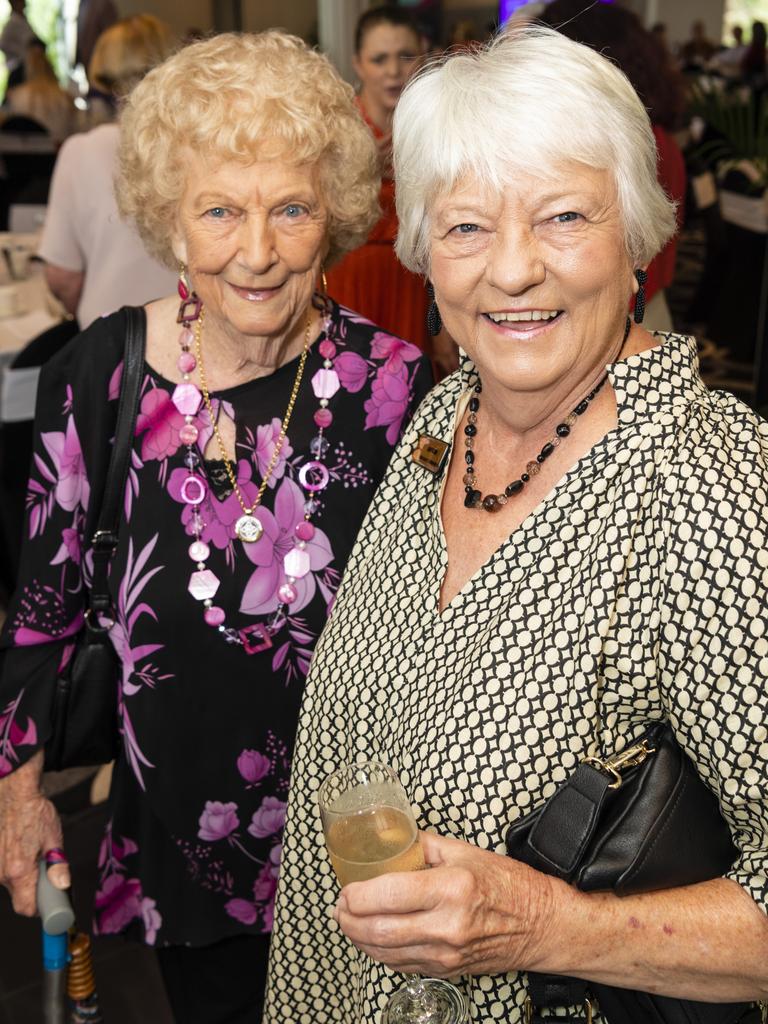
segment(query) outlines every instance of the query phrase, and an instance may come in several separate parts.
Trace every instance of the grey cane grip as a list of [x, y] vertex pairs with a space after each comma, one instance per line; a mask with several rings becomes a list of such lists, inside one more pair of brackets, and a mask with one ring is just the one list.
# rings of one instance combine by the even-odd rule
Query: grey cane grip
[[43, 930], [50, 935], [60, 935], [68, 931], [74, 922], [74, 912], [67, 891], [57, 889], [49, 882], [45, 861], [40, 858], [37, 891], [37, 904]]

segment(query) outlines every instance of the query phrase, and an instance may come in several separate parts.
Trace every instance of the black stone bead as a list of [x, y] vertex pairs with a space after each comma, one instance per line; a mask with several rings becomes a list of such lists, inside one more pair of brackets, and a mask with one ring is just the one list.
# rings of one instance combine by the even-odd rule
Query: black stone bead
[[469, 402], [469, 408], [470, 412], [477, 412], [479, 408], [480, 403], [478, 397], [472, 397]]
[[473, 465], [475, 458], [475, 453], [471, 450], [465, 450], [465, 460], [468, 465]]
[[556, 435], [562, 438], [566, 437], [570, 434], [571, 430], [570, 426], [569, 426], [563, 422], [556, 427]]
[[465, 426], [464, 431], [465, 435], [470, 437], [474, 437], [477, 433], [477, 425], [470, 423]]
[[520, 478], [523, 483], [525, 483], [529, 482], [530, 478], [529, 474], [527, 473], [523, 473]]
[[522, 479], [511, 482], [505, 489], [505, 493], [507, 497], [512, 497], [518, 494], [524, 488], [524, 483]]
[[588, 400], [582, 400], [576, 407], [574, 411], [576, 414], [580, 415], [584, 413], [588, 407]]
[[550, 442], [549, 442], [543, 446], [537, 461], [543, 461], [551, 455], [554, 450], [554, 445]]
[[472, 508], [481, 497], [481, 492], [475, 489], [467, 488], [467, 493], [464, 501], [465, 507]]

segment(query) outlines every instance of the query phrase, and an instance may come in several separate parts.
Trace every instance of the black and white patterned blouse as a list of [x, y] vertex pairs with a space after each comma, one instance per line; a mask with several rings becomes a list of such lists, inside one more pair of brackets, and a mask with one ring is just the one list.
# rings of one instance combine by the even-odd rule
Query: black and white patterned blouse
[[[273, 944], [270, 992], [265, 1020], [271, 1024], [378, 1024], [382, 1007], [401, 979], [355, 950], [328, 915], [339, 893], [325, 850], [314, 795], [324, 776], [344, 762], [371, 757], [393, 764], [410, 794], [421, 826], [503, 854], [506, 826], [544, 801], [596, 744], [615, 751], [639, 733], [647, 719], [667, 717], [704, 779], [716, 792], [741, 854], [729, 873], [763, 909], [768, 908], [768, 526], [768, 425], [730, 395], [709, 392], [699, 377], [694, 340], [667, 334], [659, 346], [608, 367], [618, 404], [618, 426], [587, 452], [440, 614], [438, 600], [447, 554], [439, 513], [442, 480], [414, 465], [410, 454], [422, 431], [449, 440], [468, 394], [458, 373], [429, 394], [406, 433], [362, 527], [334, 611], [313, 660], [298, 731]], [[463, 978], [475, 1021], [519, 1021], [524, 978], [511, 974]]]

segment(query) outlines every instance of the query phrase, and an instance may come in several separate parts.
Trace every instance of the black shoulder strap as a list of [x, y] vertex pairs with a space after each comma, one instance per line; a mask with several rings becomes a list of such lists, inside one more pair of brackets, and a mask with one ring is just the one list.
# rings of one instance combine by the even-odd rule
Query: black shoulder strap
[[[143, 308], [125, 307], [126, 338], [115, 434], [96, 531], [92, 539], [93, 559], [93, 576], [90, 597], [90, 609], [95, 613], [110, 614], [111, 602], [108, 587], [108, 571], [110, 562], [117, 545], [120, 514], [129, 468], [143, 372], [146, 334], [146, 316]], [[97, 626], [94, 621], [89, 623], [92, 629]]]

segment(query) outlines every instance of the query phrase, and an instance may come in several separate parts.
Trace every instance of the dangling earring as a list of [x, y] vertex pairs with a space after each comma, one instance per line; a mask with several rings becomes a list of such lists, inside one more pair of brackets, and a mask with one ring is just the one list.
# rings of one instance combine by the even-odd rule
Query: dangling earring
[[327, 296], [328, 292], [327, 279], [324, 267], [322, 264], [320, 272], [322, 287], [323, 295]]
[[648, 276], [646, 271], [642, 269], [636, 269], [634, 273], [639, 286], [635, 300], [634, 319], [635, 323], [639, 324], [643, 321], [646, 303], [645, 286]]
[[179, 277], [177, 288], [181, 302], [177, 317], [177, 323], [189, 323], [198, 319], [202, 308], [202, 302], [191, 287], [186, 273], [187, 269], [185, 263], [179, 262]]
[[427, 289], [430, 300], [426, 319], [428, 332], [434, 337], [438, 335], [442, 329], [442, 319], [435, 298], [434, 288], [431, 282], [427, 282]]

